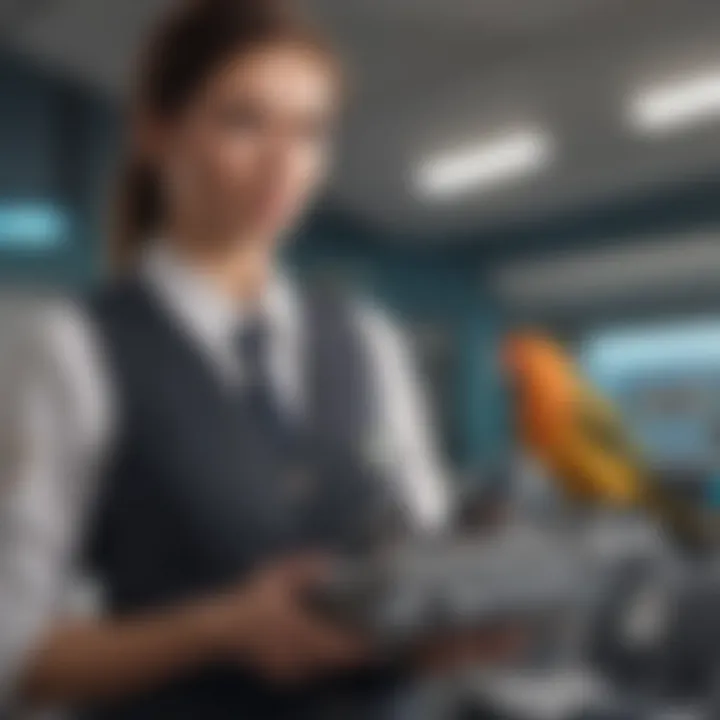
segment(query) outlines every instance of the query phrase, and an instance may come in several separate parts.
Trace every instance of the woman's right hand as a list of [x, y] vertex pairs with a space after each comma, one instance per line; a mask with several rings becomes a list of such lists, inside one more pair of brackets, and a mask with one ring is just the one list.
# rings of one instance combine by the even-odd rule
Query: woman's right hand
[[248, 666], [271, 682], [290, 683], [305, 681], [328, 672], [351, 668], [363, 664], [368, 658], [368, 649], [362, 639], [323, 620], [309, 609], [306, 600], [308, 590], [317, 582], [322, 580], [326, 567], [323, 562], [313, 559], [296, 559], [264, 569], [213, 606], [220, 622], [215, 624], [223, 649], [244, 665]]

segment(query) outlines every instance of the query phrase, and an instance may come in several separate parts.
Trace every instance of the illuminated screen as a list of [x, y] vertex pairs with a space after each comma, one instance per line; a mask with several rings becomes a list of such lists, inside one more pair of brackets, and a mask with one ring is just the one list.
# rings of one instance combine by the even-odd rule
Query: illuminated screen
[[609, 395], [620, 409], [631, 432], [650, 460], [657, 465], [703, 468], [709, 471], [720, 469], [720, 321], [712, 320], [689, 322], [601, 331], [588, 337], [582, 348], [583, 365], [593, 381]]

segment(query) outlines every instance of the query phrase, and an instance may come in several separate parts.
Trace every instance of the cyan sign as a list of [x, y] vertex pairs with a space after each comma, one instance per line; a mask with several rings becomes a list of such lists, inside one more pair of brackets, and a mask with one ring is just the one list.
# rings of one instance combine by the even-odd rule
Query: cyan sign
[[49, 250], [57, 248], [64, 243], [68, 235], [69, 225], [69, 219], [66, 212], [57, 206], [49, 203], [15, 203], [0, 203], [0, 250]]

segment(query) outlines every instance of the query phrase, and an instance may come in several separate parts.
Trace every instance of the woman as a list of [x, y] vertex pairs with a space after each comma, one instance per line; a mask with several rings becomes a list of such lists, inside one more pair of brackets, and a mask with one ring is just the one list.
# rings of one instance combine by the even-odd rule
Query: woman
[[[304, 24], [269, 2], [189, 2], [166, 19], [155, 36], [141, 70], [113, 262], [123, 273], [84, 302], [51, 313], [41, 328], [38, 361], [29, 365], [16, 421], [25, 433], [24, 453], [4, 457], [3, 478], [11, 484], [3, 508], [0, 574], [0, 659], [7, 698], [20, 703], [78, 707], [97, 718], [165, 718], [314, 717], [341, 702], [343, 718], [358, 696], [337, 678], [373, 664], [361, 640], [331, 626], [308, 610], [305, 593], [323, 572], [320, 555], [343, 548], [346, 530], [379, 498], [377, 485], [362, 473], [312, 476], [305, 463], [328, 460], [319, 447], [361, 456], [381, 438], [387, 488], [417, 526], [426, 529], [441, 523], [447, 502], [401, 344], [393, 330], [373, 313], [304, 292], [281, 272], [276, 260], [278, 249], [322, 183], [330, 160], [330, 141], [342, 90], [336, 58]], [[79, 565], [91, 568], [104, 594], [104, 612], [92, 616], [63, 609], [64, 588]]]

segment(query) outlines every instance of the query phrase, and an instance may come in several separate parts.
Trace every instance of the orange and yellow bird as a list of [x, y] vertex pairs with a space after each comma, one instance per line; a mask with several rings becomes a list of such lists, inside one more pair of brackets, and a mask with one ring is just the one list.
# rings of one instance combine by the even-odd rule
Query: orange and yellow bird
[[[540, 462], [567, 497], [578, 503], [620, 509], [644, 509], [653, 515], [678, 538], [687, 544], [707, 544], [708, 530], [706, 519], [701, 510], [655, 481], [612, 405], [593, 388], [559, 344], [538, 332], [526, 331], [508, 335], [503, 348], [503, 365], [512, 390], [516, 428], [521, 444]], [[715, 523], [712, 534], [716, 536]]]

